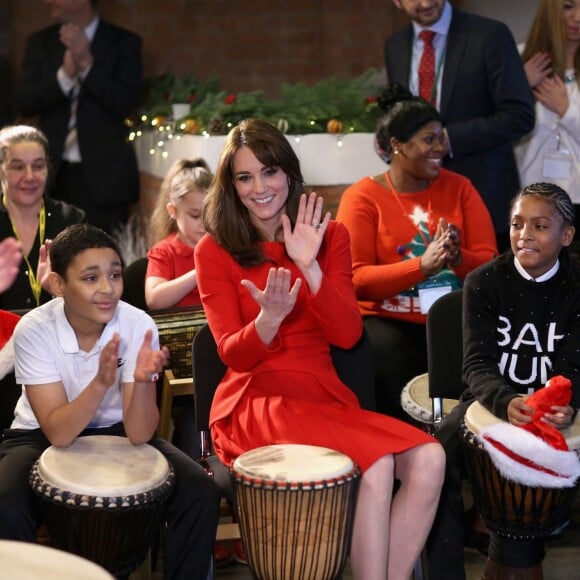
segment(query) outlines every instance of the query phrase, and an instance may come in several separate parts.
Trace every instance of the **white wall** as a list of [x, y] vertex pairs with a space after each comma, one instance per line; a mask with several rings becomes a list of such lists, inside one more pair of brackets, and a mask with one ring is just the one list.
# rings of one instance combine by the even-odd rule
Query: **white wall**
[[462, 9], [505, 22], [511, 29], [517, 43], [524, 43], [535, 12], [540, 0], [465, 0], [461, 4]]

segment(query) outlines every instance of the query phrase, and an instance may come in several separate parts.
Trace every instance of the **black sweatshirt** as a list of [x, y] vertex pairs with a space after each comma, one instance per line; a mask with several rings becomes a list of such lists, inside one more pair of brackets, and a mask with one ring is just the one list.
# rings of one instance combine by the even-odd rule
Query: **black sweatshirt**
[[467, 388], [462, 397], [464, 401], [476, 399], [499, 418], [507, 420], [507, 408], [510, 400], [519, 394], [525, 394], [543, 386], [550, 377], [561, 374], [573, 382], [572, 406], [577, 409], [580, 405], [580, 272], [570, 259], [565, 249], [560, 255], [559, 271], [547, 281], [539, 282], [524, 279], [514, 266], [514, 256], [510, 251], [471, 272], [465, 279], [463, 305], [463, 378]]

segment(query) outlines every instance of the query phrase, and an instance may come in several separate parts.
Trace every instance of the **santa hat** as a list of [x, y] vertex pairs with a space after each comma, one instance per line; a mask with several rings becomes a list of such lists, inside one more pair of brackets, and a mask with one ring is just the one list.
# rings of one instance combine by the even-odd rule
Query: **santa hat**
[[14, 352], [12, 335], [15, 327], [20, 317], [17, 315], [8, 311], [0, 310], [0, 380], [14, 369]]
[[478, 437], [498, 471], [507, 479], [531, 487], [539, 487], [554, 488], [573, 487], [580, 474], [580, 461], [575, 451], [564, 451], [556, 449], [537, 436], [507, 422], [503, 422], [483, 428]]
[[500, 473], [507, 479], [531, 487], [573, 487], [580, 474], [580, 459], [575, 451], [568, 451], [568, 441], [574, 449], [580, 447], [580, 421], [577, 421], [565, 431], [561, 432], [545, 423], [542, 418], [546, 412], [551, 412], [552, 405], [565, 406], [569, 404], [571, 397], [571, 382], [564, 377], [558, 376], [549, 380], [544, 388], [540, 389], [525, 401], [535, 411], [531, 423], [522, 428], [499, 419], [478, 403], [474, 403], [466, 412], [466, 424], [476, 432], [477, 437]]

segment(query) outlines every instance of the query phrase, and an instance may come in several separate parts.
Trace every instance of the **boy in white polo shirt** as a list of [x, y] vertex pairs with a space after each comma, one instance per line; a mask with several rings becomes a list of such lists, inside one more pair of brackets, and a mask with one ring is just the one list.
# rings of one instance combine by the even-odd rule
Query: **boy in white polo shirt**
[[156, 403], [155, 379], [168, 359], [167, 349], [159, 349], [157, 332], [154, 321], [144, 312], [120, 301], [123, 288], [121, 258], [114, 241], [101, 230], [85, 223], [67, 228], [53, 240], [50, 252], [52, 271], [50, 278], [52, 293], [57, 298], [27, 313], [15, 328], [16, 380], [25, 387], [15, 409], [15, 417], [10, 429], [5, 431], [0, 448], [0, 538], [35, 542], [39, 515], [28, 480], [30, 469], [43, 450], [51, 445], [67, 447], [79, 436], [100, 434], [126, 436], [135, 445], [148, 442], [163, 453], [175, 469], [176, 485], [166, 507], [167, 543], [164, 559], [166, 579], [205, 579], [209, 569], [219, 512], [219, 491], [216, 485], [194, 461], [167, 442], [155, 436], [159, 415]]

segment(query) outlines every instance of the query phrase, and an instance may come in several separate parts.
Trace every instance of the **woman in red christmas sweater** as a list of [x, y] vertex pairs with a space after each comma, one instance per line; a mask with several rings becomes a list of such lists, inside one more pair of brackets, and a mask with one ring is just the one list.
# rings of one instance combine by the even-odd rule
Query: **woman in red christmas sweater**
[[362, 179], [348, 188], [342, 196], [337, 216], [350, 232], [355, 286], [359, 306], [373, 346], [377, 410], [401, 418], [406, 418], [400, 406], [400, 393], [409, 379], [427, 370], [425, 324], [427, 311], [434, 300], [444, 293], [460, 288], [467, 273], [492, 258], [497, 252], [492, 221], [481, 197], [468, 179], [441, 167], [443, 157], [448, 154], [446, 136], [438, 111], [421, 98], [413, 96], [405, 89], [395, 84], [383, 90], [378, 103], [386, 113], [376, 128], [376, 149], [390, 165], [386, 173]]

